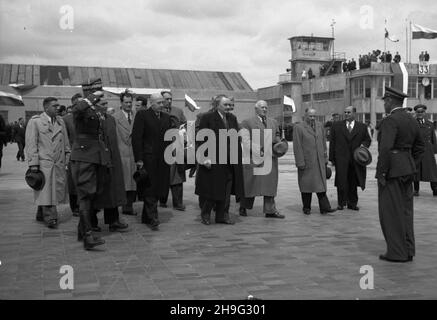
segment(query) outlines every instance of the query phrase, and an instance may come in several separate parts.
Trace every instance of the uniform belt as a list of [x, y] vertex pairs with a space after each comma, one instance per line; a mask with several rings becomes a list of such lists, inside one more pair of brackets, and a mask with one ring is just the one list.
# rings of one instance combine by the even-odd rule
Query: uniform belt
[[100, 140], [99, 137], [99, 135], [87, 134], [76, 134], [76, 138], [81, 139], [87, 139], [96, 140]]

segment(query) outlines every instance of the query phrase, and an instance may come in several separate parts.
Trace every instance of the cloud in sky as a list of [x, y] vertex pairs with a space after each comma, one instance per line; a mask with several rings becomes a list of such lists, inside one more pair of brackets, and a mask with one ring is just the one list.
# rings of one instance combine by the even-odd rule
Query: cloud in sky
[[[331, 36], [331, 20], [335, 18], [335, 51], [346, 52], [347, 57], [357, 59], [358, 55], [384, 46], [384, 19], [388, 20], [388, 29], [400, 39], [399, 43], [387, 43], [388, 49], [393, 52], [399, 51], [405, 62], [405, 25], [407, 19], [437, 30], [437, 5], [434, 0], [420, 0], [404, 4], [397, 0], [375, 1], [351, 1], [340, 0], [335, 2], [298, 0], [174, 0], [74, 1], [62, 0], [12, 1], [0, 0], [0, 62], [98, 66], [235, 71], [241, 72], [254, 89], [276, 84], [279, 74], [289, 67], [290, 51], [289, 37], [300, 35]], [[429, 50], [433, 62], [437, 56], [437, 40], [413, 40], [412, 58], [416, 59], [421, 50]], [[63, 15], [59, 9], [65, 5], [72, 5], [74, 17], [74, 30], [64, 30], [60, 28], [59, 22]], [[360, 24], [362, 17], [359, 10], [363, 6], [370, 6], [373, 10], [373, 29], [361, 29]]]

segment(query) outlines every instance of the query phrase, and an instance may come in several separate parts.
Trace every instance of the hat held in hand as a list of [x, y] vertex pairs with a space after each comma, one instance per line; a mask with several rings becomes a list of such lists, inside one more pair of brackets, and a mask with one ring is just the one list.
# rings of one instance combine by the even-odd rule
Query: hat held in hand
[[356, 149], [355, 150], [353, 155], [354, 159], [358, 164], [362, 166], [366, 166], [370, 164], [372, 161], [372, 156], [369, 150], [364, 146], [361, 146]]
[[31, 171], [30, 167], [26, 172], [25, 175], [25, 180], [28, 185], [33, 189], [37, 191], [38, 191], [42, 190], [45, 184], [45, 179], [44, 175], [40, 170], [36, 171]]
[[288, 149], [288, 141], [285, 139], [280, 139], [282, 140], [278, 142], [273, 145], [273, 156], [277, 157], [277, 158], [281, 157], [287, 153]]

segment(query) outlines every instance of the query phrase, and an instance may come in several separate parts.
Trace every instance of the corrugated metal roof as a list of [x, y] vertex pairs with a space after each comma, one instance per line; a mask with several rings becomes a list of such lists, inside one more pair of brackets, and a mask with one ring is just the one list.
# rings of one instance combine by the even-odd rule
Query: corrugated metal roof
[[6, 64], [0, 64], [0, 85], [18, 84], [33, 85], [79, 85], [91, 78], [100, 77], [103, 82], [103, 86], [112, 87], [135, 88], [163, 88], [209, 90], [238, 91], [254, 91], [239, 72], [202, 71], [184, 70], [150, 69], [126, 68], [90, 67], [68, 66], [30, 65]]

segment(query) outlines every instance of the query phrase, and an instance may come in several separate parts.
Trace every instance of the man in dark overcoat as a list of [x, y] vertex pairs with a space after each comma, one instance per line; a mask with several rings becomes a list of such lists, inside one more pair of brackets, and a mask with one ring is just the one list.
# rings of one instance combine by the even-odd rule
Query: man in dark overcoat
[[413, 178], [425, 150], [425, 144], [417, 122], [402, 108], [403, 100], [408, 96], [401, 91], [387, 86], [384, 97], [384, 107], [387, 115], [381, 124], [378, 140], [378, 158], [376, 174], [378, 181], [378, 203], [380, 223], [387, 246], [387, 252], [378, 257], [382, 260], [393, 262], [405, 262], [412, 261], [415, 251], [415, 244], [413, 224], [414, 209], [413, 204]]
[[361, 165], [355, 161], [353, 155], [355, 150], [362, 145], [367, 148], [371, 145], [371, 140], [366, 125], [360, 122], [355, 119], [356, 111], [354, 107], [350, 106], [345, 109], [345, 120], [336, 122], [332, 126], [331, 130], [329, 150], [329, 159], [335, 167], [335, 186], [337, 187], [338, 205], [337, 209], [342, 210], [347, 204], [347, 208], [358, 211], [359, 207], [357, 205], [358, 201], [357, 186], [364, 190], [366, 181], [366, 167]]
[[138, 194], [139, 198], [144, 200], [144, 205], [142, 215], [142, 223], [149, 224], [154, 231], [158, 230], [159, 223], [157, 206], [159, 198], [163, 197], [168, 193], [170, 177], [170, 166], [166, 162], [164, 158], [164, 152], [170, 141], [164, 141], [165, 132], [172, 127], [170, 115], [162, 111], [164, 104], [164, 99], [160, 93], [155, 93], [150, 96], [150, 107], [146, 110], [141, 110], [137, 112], [132, 131], [132, 145], [136, 164], [138, 168], [145, 168], [148, 174], [151, 183], [150, 187], [144, 189], [142, 194]]
[[109, 150], [111, 164], [106, 167], [101, 167], [101, 174], [105, 183], [102, 188], [101, 192], [97, 193], [96, 197], [93, 202], [93, 213], [91, 216], [91, 222], [93, 229], [99, 230], [97, 215], [97, 210], [104, 209], [104, 223], [109, 225], [109, 230], [113, 232], [125, 230], [129, 226], [120, 220], [118, 207], [126, 205], [127, 201], [127, 194], [125, 188], [123, 169], [123, 164], [118, 144], [117, 129], [116, 119], [111, 115], [107, 114], [107, 102], [96, 103], [101, 109], [104, 116], [103, 125], [103, 129], [104, 139]]
[[17, 161], [25, 161], [24, 149], [25, 147], [25, 138], [26, 126], [25, 122], [23, 118], [19, 118], [18, 123], [15, 127], [14, 132], [14, 139], [17, 144], [18, 148], [18, 151], [16, 155]]
[[[228, 137], [225, 143], [220, 143], [219, 134], [219, 130], [224, 130], [223, 132], [229, 133], [229, 130], [234, 129], [238, 134], [239, 126], [236, 117], [228, 111], [232, 106], [231, 100], [224, 95], [220, 95], [214, 98], [213, 107], [215, 111], [206, 113], [201, 117], [199, 127], [199, 133], [203, 129], [208, 129], [214, 134], [216, 142], [212, 147], [216, 148], [215, 160], [210, 152], [205, 155], [205, 159], [199, 163], [199, 165], [196, 182], [195, 193], [202, 198], [201, 211], [201, 222], [206, 225], [210, 225], [210, 215], [214, 205], [216, 209], [216, 215], [215, 219], [216, 223], [231, 224], [235, 224], [229, 217], [227, 205], [230, 201], [231, 194], [241, 197], [243, 196], [243, 184], [241, 160], [241, 146], [239, 140], [233, 145]], [[231, 149], [237, 157], [235, 163], [231, 163]], [[220, 161], [220, 154], [227, 151], [227, 159]]]
[[414, 188], [414, 195], [418, 197], [419, 193], [420, 181], [425, 181], [429, 182], [434, 196], [437, 196], [437, 167], [435, 157], [435, 153], [437, 153], [437, 144], [435, 130], [432, 122], [426, 119], [426, 113], [427, 107], [424, 105], [416, 105], [414, 109], [421, 133], [424, 139], [425, 143], [425, 152], [423, 157], [417, 169], [417, 174], [415, 175]]

